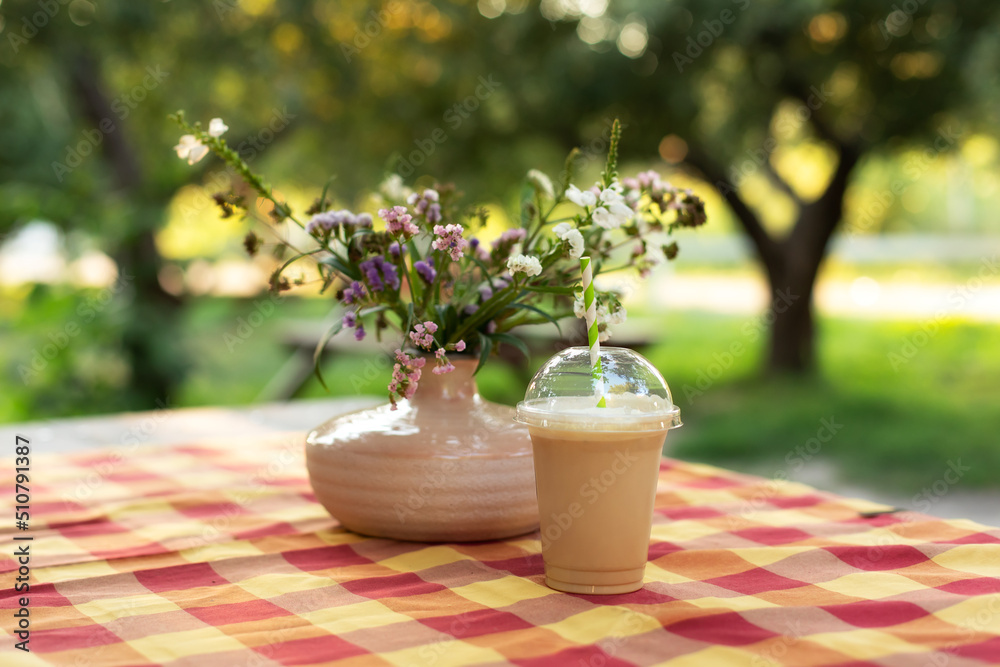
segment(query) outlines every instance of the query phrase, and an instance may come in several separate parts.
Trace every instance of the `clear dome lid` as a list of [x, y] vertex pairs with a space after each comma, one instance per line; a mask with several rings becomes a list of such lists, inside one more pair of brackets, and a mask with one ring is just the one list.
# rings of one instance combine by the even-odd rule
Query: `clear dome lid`
[[[600, 347], [603, 382], [595, 377], [592, 371], [589, 348], [580, 346], [568, 348], [551, 357], [533, 377], [527, 388], [524, 400], [517, 404], [515, 420], [529, 426], [575, 430], [624, 431], [654, 431], [674, 428], [681, 425], [679, 408], [673, 404], [670, 391], [664, 378], [648, 359], [630, 349], [611, 347]], [[597, 403], [603, 393], [607, 407], [598, 407]]]

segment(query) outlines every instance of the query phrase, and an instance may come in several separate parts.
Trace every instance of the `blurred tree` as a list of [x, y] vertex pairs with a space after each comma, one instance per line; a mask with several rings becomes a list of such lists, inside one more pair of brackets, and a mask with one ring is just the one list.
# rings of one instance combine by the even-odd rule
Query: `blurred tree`
[[[557, 172], [568, 149], [582, 143], [584, 160], [604, 152], [599, 138], [616, 115], [627, 123], [623, 155], [689, 166], [719, 188], [756, 248], [777, 300], [769, 365], [775, 370], [803, 370], [813, 366], [812, 289], [830, 237], [840, 222], [851, 177], [867, 158], [920, 144], [931, 152], [901, 170], [908, 188], [926, 165], [972, 127], [996, 127], [998, 5], [989, 1], [809, 0], [793, 3], [762, 0], [629, 0], [611, 4], [605, 0], [480, 0], [476, 3], [456, 0], [223, 0], [193, 4], [76, 0], [70, 3], [5, 0], [0, 13], [0, 235], [39, 217], [95, 238], [134, 281], [122, 295], [127, 308], [120, 347], [128, 357], [130, 406], [149, 407], [170, 395], [186, 367], [177, 329], [185, 302], [162, 288], [158, 234], [175, 191], [192, 180], [214, 190], [228, 177], [212, 159], [190, 168], [170, 153], [178, 135], [165, 114], [184, 107], [192, 120], [222, 116], [232, 128], [226, 138], [276, 183], [317, 184], [336, 174], [332, 191], [347, 206], [391, 169], [426, 183], [428, 173], [458, 180], [468, 195], [504, 201], [531, 165]], [[771, 212], [778, 209], [796, 211], [786, 230]]]
[[[831, 238], [844, 216], [845, 198], [853, 173], [868, 156], [890, 153], [906, 146], [919, 149], [902, 163], [902, 175], [868, 202], [857, 218], [862, 228], [917, 181], [941, 153], [952, 150], [977, 127], [996, 128], [1000, 6], [989, 1], [949, 2], [847, 0], [796, 2], [726, 0], [655, 3], [613, 3], [570, 0], [544, 0], [540, 10], [550, 21], [576, 24], [577, 44], [543, 37], [544, 27], [509, 51], [520, 53], [534, 45], [534, 56], [514, 61], [535, 68], [523, 76], [555, 83], [551, 93], [578, 118], [617, 113], [629, 123], [623, 150], [630, 155], [654, 145], [666, 161], [691, 166], [720, 191], [754, 246], [770, 284], [773, 316], [768, 365], [774, 371], [804, 371], [814, 366], [814, 323], [812, 291]], [[556, 136], [578, 130], [542, 104], [523, 123]], [[790, 201], [797, 213], [786, 230], [768, 222], [769, 210]], [[811, 155], [822, 173], [806, 174], [795, 153]], [[584, 141], [584, 135], [569, 135], [566, 140]], [[517, 106], [531, 108], [529, 98]]]

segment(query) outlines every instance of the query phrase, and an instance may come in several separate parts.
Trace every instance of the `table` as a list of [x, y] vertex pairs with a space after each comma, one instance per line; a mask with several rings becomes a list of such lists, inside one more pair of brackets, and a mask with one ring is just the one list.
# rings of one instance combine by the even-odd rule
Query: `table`
[[[336, 660], [345, 665], [568, 665], [594, 667], [625, 665], [948, 665], [1000, 664], [1000, 530], [961, 520], [943, 520], [912, 513], [883, 513], [888, 507], [710, 467], [665, 459], [662, 465], [644, 590], [608, 597], [561, 594], [544, 587], [537, 535], [477, 544], [417, 544], [362, 537], [344, 531], [314, 500], [304, 473], [301, 432], [271, 433], [260, 429], [254, 434], [153, 445], [119, 442], [97, 451], [32, 456], [30, 530], [18, 531], [13, 527], [11, 487], [5, 486], [0, 564], [6, 582], [0, 600], [5, 638], [0, 654], [3, 665], [314, 665]], [[18, 566], [11, 554], [30, 535], [30, 654], [14, 649], [19, 594], [8, 588]]]

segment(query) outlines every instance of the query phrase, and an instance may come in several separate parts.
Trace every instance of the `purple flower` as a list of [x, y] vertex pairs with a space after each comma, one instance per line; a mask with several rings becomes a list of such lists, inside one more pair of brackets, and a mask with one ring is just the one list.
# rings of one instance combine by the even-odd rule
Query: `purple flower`
[[378, 255], [361, 263], [359, 267], [364, 273], [368, 284], [373, 292], [381, 292], [387, 287], [391, 290], [395, 290], [399, 288], [400, 282], [396, 268], [393, 264], [386, 262], [383, 256]]
[[365, 287], [359, 281], [353, 281], [351, 285], [343, 291], [342, 300], [344, 304], [349, 305], [364, 298], [365, 296]]
[[330, 211], [326, 211], [317, 214], [312, 217], [306, 225], [306, 232], [314, 236], [323, 236], [327, 235], [339, 225], [339, 217], [337, 213]]
[[360, 322], [355, 329], [355, 340], [359, 341], [363, 340], [365, 336], [365, 332], [364, 327]]
[[493, 295], [493, 290], [489, 284], [483, 284], [478, 287], [478, 289], [480, 296], [483, 301], [489, 300]]
[[493, 244], [494, 250], [504, 246], [508, 247], [525, 239], [527, 231], [521, 228], [506, 230]]
[[373, 224], [373, 219], [370, 213], [360, 213], [356, 219], [356, 223], [359, 228], [371, 228]]
[[349, 328], [354, 328], [357, 324], [357, 315], [355, 311], [348, 311], [342, 318], [342, 325]]
[[526, 236], [526, 231], [522, 227], [505, 231], [498, 239], [493, 242], [491, 253], [491, 260], [501, 262], [506, 261], [514, 245], [523, 241]]
[[397, 290], [400, 286], [400, 282], [396, 266], [387, 262], [382, 262], [380, 266], [386, 285], [392, 290]]
[[374, 259], [364, 261], [360, 265], [360, 269], [365, 273], [366, 281], [373, 292], [379, 292], [383, 291], [384, 287], [381, 280], [381, 275]]
[[[407, 202], [413, 209], [417, 215], [425, 215], [428, 222], [432, 224], [440, 220], [441, 216], [441, 209], [438, 203], [439, 199], [439, 194], [436, 190], [430, 189], [425, 189], [422, 194], [413, 193], [408, 197]], [[431, 218], [436, 215], [436, 219]]]
[[463, 309], [464, 314], [470, 315], [476, 312], [480, 307], [476, 304], [468, 304]]
[[469, 248], [475, 258], [486, 261], [489, 257], [489, 252], [482, 246], [481, 242], [478, 238], [474, 237], [469, 240]]
[[427, 260], [418, 261], [414, 264], [414, 268], [426, 284], [431, 284], [435, 279], [437, 274], [433, 266], [433, 258], [428, 256]]
[[401, 245], [397, 242], [393, 242], [389, 247], [388, 251], [394, 260], [398, 260], [401, 255]]
[[350, 211], [345, 209], [337, 211], [325, 211], [314, 215], [306, 225], [306, 231], [314, 236], [322, 234], [329, 234], [340, 226], [353, 226], [357, 224], [359, 217]]

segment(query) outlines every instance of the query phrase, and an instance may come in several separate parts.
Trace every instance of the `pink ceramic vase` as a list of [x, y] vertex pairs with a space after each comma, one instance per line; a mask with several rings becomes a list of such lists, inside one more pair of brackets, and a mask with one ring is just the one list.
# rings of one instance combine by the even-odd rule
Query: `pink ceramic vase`
[[333, 418], [308, 434], [306, 448], [307, 469], [316, 498], [345, 528], [365, 535], [415, 541], [473, 541], [499, 539], [526, 533], [538, 528], [538, 516], [534, 484], [532, 448], [527, 429], [513, 421], [513, 409], [484, 400], [479, 396], [473, 376], [476, 361], [469, 359], [452, 360], [457, 370], [440, 376], [430, 372], [434, 361], [430, 358], [413, 399], [400, 401], [396, 411], [385, 405]]

